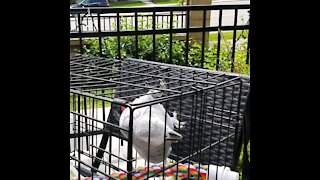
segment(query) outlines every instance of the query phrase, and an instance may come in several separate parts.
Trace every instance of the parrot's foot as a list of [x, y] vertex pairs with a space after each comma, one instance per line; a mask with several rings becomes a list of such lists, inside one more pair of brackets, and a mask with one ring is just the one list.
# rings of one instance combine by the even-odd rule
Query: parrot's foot
[[185, 127], [186, 123], [187, 122], [182, 122], [177, 119], [177, 112], [175, 111], [173, 111], [174, 125], [176, 128], [180, 128], [180, 129]]

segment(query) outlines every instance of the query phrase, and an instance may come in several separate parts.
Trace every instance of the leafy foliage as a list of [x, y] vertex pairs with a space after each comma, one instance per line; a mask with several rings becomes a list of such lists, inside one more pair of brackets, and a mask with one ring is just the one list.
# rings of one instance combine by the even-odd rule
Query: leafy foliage
[[[186, 40], [179, 40], [175, 34], [172, 35], [172, 62], [170, 62], [170, 36], [167, 34], [155, 35], [155, 57], [153, 57], [153, 35], [138, 35], [138, 58], [147, 60], [184, 65], [195, 67], [201, 67], [202, 58], [202, 45], [194, 40], [190, 39], [189, 44], [188, 58], [186, 58]], [[237, 41], [235, 49], [234, 61], [232, 61], [232, 42], [223, 38], [221, 34], [222, 39], [221, 39], [218, 70], [227, 72], [231, 72], [232, 62], [234, 63], [234, 72], [242, 74], [250, 74], [250, 65], [246, 63], [247, 55], [247, 37], [248, 33], [246, 30], [242, 32]], [[204, 49], [203, 68], [212, 70], [216, 70], [218, 55], [217, 53], [218, 45], [217, 41], [211, 41]], [[118, 37], [108, 37], [102, 38], [102, 42], [101, 46], [102, 50], [102, 56], [109, 58], [117, 58], [118, 54]], [[131, 57], [135, 57], [135, 50], [136, 52], [135, 41], [136, 41], [134, 36], [124, 36], [120, 38], [120, 50], [121, 58]], [[90, 39], [85, 41], [85, 46], [84, 48], [86, 54], [99, 55], [99, 43], [98, 39]], [[125, 24], [123, 18], [120, 26], [121, 30], [134, 30], [134, 27], [129, 24]], [[151, 23], [147, 25], [143, 22], [139, 22], [138, 27], [140, 29], [150, 28]], [[243, 40], [241, 44], [239, 40]]]

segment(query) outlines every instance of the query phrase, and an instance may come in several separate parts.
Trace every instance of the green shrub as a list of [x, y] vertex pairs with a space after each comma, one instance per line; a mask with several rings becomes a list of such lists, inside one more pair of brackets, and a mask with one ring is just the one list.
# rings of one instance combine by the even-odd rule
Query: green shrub
[[[138, 58], [141, 59], [170, 63], [170, 38], [168, 34], [156, 35], [155, 59], [153, 56], [153, 35], [138, 35]], [[172, 64], [185, 65], [195, 67], [201, 67], [201, 63], [202, 45], [190, 39], [189, 43], [188, 63], [186, 63], [185, 51], [186, 52], [185, 40], [178, 40], [173, 33], [172, 44]], [[247, 49], [246, 51], [247, 41], [245, 42], [241, 44], [237, 43], [234, 64], [234, 72], [242, 74], [250, 74], [250, 65], [246, 63]], [[219, 64], [219, 71], [231, 72], [232, 57], [232, 43], [222, 38], [221, 42]], [[117, 58], [118, 52], [118, 37], [107, 37], [102, 39], [102, 56], [109, 58]], [[204, 68], [212, 70], [216, 70], [217, 62], [217, 43], [214, 41], [212, 46], [206, 45], [204, 51]], [[124, 36], [120, 38], [121, 58], [135, 57], [135, 36]], [[86, 54], [99, 55], [99, 46], [98, 39], [90, 39], [85, 41], [84, 49]], [[126, 23], [121, 23], [121, 29], [134, 30], [134, 28], [130, 25], [123, 25]], [[241, 37], [247, 40], [247, 31], [244, 31]], [[146, 23], [139, 22], [139, 29], [148, 28], [141, 25]], [[149, 29], [150, 25], [148, 25]]]

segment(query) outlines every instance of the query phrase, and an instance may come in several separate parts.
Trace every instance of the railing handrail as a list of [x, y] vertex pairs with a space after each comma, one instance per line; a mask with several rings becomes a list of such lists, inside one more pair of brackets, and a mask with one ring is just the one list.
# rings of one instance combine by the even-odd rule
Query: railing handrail
[[[108, 14], [101, 14], [100, 17], [117, 17], [117, 15], [109, 15], [110, 13]], [[121, 15], [121, 17], [135, 17], [134, 13], [131, 14]], [[144, 14], [140, 13], [136, 16], [140, 17], [143, 16], [152, 16], [151, 12], [150, 14]], [[170, 16], [170, 14], [168, 13], [165, 13], [161, 14], [156, 14], [156, 16]], [[185, 15], [187, 14], [182, 12], [177, 13], [179, 12], [175, 13], [172, 14], [176, 15], [180, 15], [178, 16]], [[89, 16], [96, 17], [99, 15], [92, 14]], [[73, 14], [70, 13], [70, 17], [74, 17]]]
[[[133, 7], [127, 8], [119, 8], [99, 7], [91, 7], [89, 8], [91, 13], [125, 13], [144, 12], [152, 12], [156, 11], [157, 12], [170, 11], [174, 11], [203, 10], [226, 10], [231, 9], [229, 10], [240, 9], [246, 9], [250, 8], [250, 4], [235, 4], [237, 5], [231, 4], [233, 5], [201, 5], [181, 6], [169, 6], [171, 7], [165, 6], [145, 7], [139, 7], [131, 8]], [[71, 9], [70, 10], [70, 14], [88, 13], [88, 8], [73, 8]]]

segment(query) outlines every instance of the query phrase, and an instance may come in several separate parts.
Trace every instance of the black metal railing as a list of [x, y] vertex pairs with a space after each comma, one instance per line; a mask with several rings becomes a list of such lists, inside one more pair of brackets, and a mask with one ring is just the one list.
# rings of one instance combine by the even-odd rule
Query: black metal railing
[[[89, 53], [105, 57], [121, 59], [126, 57], [130, 57], [196, 67], [248, 74], [250, 66], [249, 25], [249, 15], [250, 5], [245, 5], [217, 5], [195, 6], [155, 7], [113, 8], [87, 8], [70, 9], [70, 39], [79, 39], [79, 53]], [[142, 37], [150, 37], [149, 41], [144, 41]], [[88, 44], [86, 39], [96, 39]], [[114, 44], [107, 46], [112, 40]], [[92, 42], [95, 42], [97, 46], [92, 46]], [[231, 32], [228, 38], [226, 32]], [[107, 54], [110, 50], [115, 52]], [[144, 42], [144, 48], [140, 43]], [[115, 49], [109, 49], [111, 47]]]
[[[81, 17], [82, 31], [83, 32], [98, 31], [96, 24], [98, 24], [98, 15], [90, 15], [86, 14], [86, 15]], [[102, 23], [101, 27], [101, 31], [116, 31], [117, 27], [116, 26], [117, 16], [115, 15], [107, 15], [101, 14], [100, 19]], [[142, 22], [137, 26], [148, 28], [152, 27], [152, 14], [148, 14], [146, 13], [144, 14], [138, 15], [138, 22]], [[120, 17], [125, 25], [123, 30], [129, 30], [128, 26], [129, 27], [134, 27], [134, 22], [135, 16], [131, 13]], [[160, 23], [161, 28], [168, 28], [169, 18], [170, 20], [170, 14], [164, 13], [162, 14], [157, 14], [156, 17], [156, 21]], [[173, 20], [174, 25], [172, 26], [179, 28], [183, 28], [184, 26], [184, 21], [186, 14], [182, 13], [178, 13], [180, 14], [174, 14], [174, 22]], [[79, 31], [79, 26], [77, 20], [77, 16], [70, 15], [70, 30], [71, 32], [75, 32]]]

